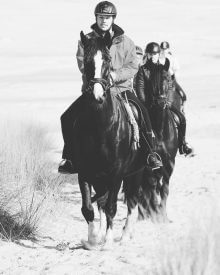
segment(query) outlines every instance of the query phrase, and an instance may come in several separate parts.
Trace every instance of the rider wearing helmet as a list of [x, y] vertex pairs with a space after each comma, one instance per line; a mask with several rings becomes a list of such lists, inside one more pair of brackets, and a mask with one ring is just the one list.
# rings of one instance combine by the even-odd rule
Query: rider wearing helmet
[[[160, 89], [159, 84], [158, 77], [163, 74], [163, 71], [169, 71], [170, 63], [166, 57], [162, 65], [159, 60], [160, 56], [160, 48], [159, 44], [155, 42], [150, 42], [152, 43], [147, 44], [145, 52], [146, 56], [146, 63], [142, 66], [140, 68], [137, 75], [136, 86], [136, 92], [138, 97], [141, 101], [148, 108], [150, 108], [150, 103], [148, 91], [152, 89]], [[178, 110], [171, 104], [171, 110], [177, 114], [179, 118], [180, 122], [180, 126], [178, 127], [179, 149], [180, 154], [184, 154], [185, 156], [193, 154], [193, 149], [187, 144], [185, 140], [186, 126], [186, 120], [184, 114]], [[172, 81], [171, 76], [169, 81]]]
[[[114, 23], [117, 13], [115, 5], [108, 1], [103, 1], [98, 3], [94, 11], [96, 23], [91, 26], [92, 31], [86, 35], [88, 39], [96, 39], [102, 37], [109, 50], [111, 57], [111, 78], [114, 85], [112, 88], [116, 93], [121, 93], [122, 97], [124, 96], [140, 105], [145, 122], [143, 124], [147, 127], [141, 130], [145, 135], [151, 148], [147, 147], [147, 153], [152, 152], [147, 156], [148, 164], [153, 169], [158, 168], [163, 165], [153, 150], [152, 130], [148, 113], [146, 109], [132, 92], [132, 79], [138, 70], [138, 67], [134, 42], [125, 35], [123, 29]], [[73, 150], [74, 130], [73, 125], [78, 115], [83, 112], [84, 100], [84, 94], [88, 85], [84, 71], [84, 50], [82, 42], [79, 40], [77, 53], [76, 55], [79, 69], [82, 74], [83, 85], [82, 86], [82, 95], [65, 111], [61, 117], [61, 123], [63, 136], [64, 140], [63, 159], [59, 166], [58, 171], [62, 173], [77, 173], [77, 161], [74, 161], [74, 154]], [[94, 89], [102, 89], [101, 84], [95, 82]]]
[[182, 88], [178, 83], [176, 79], [178, 71], [179, 71], [179, 65], [176, 59], [173, 55], [170, 50], [170, 44], [166, 41], [162, 41], [160, 45], [161, 51], [160, 58], [160, 62], [163, 63], [165, 58], [169, 59], [170, 64], [169, 71], [176, 87], [176, 91], [178, 92], [181, 97], [184, 103], [185, 100], [186, 102], [186, 95]]
[[[150, 88], [150, 86], [148, 90], [148, 87], [143, 87], [144, 84], [149, 85], [149, 83], [147, 80], [146, 84], [144, 81], [145, 77], [145, 73], [148, 80], [151, 73], [157, 71], [164, 71], [162, 70], [168, 71], [169, 67], [169, 61], [167, 58], [165, 63], [161, 64], [159, 61], [160, 52], [160, 48], [159, 44], [155, 42], [150, 42], [152, 43], [148, 43], [145, 49], [145, 51], [144, 64], [140, 67], [137, 75], [136, 86], [136, 90], [138, 98], [140, 99], [143, 104], [149, 108], [149, 100], [145, 100], [147, 99], [147, 97], [144, 92], [146, 90], [148, 91]], [[157, 88], [158, 84], [155, 80], [153, 84]]]

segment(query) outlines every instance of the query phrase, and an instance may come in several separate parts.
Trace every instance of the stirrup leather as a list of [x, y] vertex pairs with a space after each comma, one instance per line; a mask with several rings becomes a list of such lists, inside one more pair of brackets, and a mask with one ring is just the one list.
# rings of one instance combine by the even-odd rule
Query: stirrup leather
[[134, 144], [134, 148], [137, 150], [138, 147], [140, 147], [139, 143], [140, 137], [139, 132], [139, 128], [137, 122], [135, 118], [132, 110], [130, 105], [128, 101], [126, 100], [124, 103], [125, 108], [127, 112], [129, 120], [130, 125], [131, 123], [132, 131], [133, 140]]

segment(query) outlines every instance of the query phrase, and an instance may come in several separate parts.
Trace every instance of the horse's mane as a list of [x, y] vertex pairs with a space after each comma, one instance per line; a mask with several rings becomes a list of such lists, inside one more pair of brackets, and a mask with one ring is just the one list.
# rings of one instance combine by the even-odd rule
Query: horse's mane
[[152, 72], [149, 78], [149, 82], [150, 81], [152, 85], [149, 85], [152, 87], [152, 91], [151, 92], [154, 97], [162, 96], [166, 96], [167, 97], [169, 92], [172, 87], [172, 83], [173, 83], [171, 76], [169, 72], [165, 70], [156, 70]]

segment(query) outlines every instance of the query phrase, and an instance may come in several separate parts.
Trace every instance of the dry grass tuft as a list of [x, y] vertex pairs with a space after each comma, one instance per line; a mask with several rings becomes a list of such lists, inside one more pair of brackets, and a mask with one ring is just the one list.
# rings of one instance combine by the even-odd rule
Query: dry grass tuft
[[40, 125], [31, 122], [27, 123], [20, 121], [7, 121], [0, 125], [1, 129], [0, 140], [0, 238], [10, 240], [14, 240], [20, 238], [34, 238], [37, 232], [39, 222], [43, 214], [47, 210], [50, 203], [54, 203], [57, 189], [64, 179], [57, 173], [52, 172], [56, 166], [51, 159], [50, 154], [52, 149], [51, 142], [48, 137], [46, 129]]
[[204, 207], [199, 214], [192, 218], [192, 224], [187, 235], [178, 241], [172, 240], [172, 243], [165, 240], [161, 251], [161, 255], [158, 255], [159, 267], [153, 274], [158, 275], [213, 275], [220, 274], [220, 264], [219, 260], [220, 256], [220, 219], [218, 213], [215, 208], [208, 209]]

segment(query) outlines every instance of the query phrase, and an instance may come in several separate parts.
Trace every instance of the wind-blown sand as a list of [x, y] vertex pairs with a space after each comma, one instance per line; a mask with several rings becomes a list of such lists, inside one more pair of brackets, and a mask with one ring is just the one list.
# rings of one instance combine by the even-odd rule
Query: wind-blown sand
[[[14, 243], [0, 242], [0, 274], [149, 274], [159, 265], [164, 243], [172, 243], [174, 247], [187, 238], [192, 225], [197, 218], [201, 221], [206, 220], [209, 209], [218, 209], [218, 201], [220, 193], [220, 98], [219, 94], [220, 80], [220, 18], [220, 4], [218, 0], [204, 1], [159, 1], [132, 1], [118, 0], [114, 2], [118, 8], [118, 16], [116, 21], [137, 44], [143, 47], [149, 42], [168, 40], [181, 66], [179, 81], [187, 93], [188, 99], [186, 106], [187, 126], [187, 140], [195, 147], [196, 157], [189, 159], [177, 156], [175, 169], [170, 184], [170, 194], [168, 200], [168, 215], [172, 222], [168, 225], [155, 225], [148, 222], [137, 223], [135, 238], [125, 245], [120, 245], [118, 241], [126, 213], [126, 206], [119, 200], [115, 229], [115, 243], [112, 251], [86, 251], [81, 248], [80, 239], [87, 236], [87, 226], [81, 214], [81, 198], [75, 177], [70, 176], [68, 182], [61, 188], [62, 198], [52, 215], [41, 224], [41, 238], [39, 243], [25, 241], [19, 245]], [[4, 117], [31, 119], [46, 125], [56, 148], [53, 153], [58, 165], [63, 143], [60, 128], [60, 115], [80, 94], [81, 77], [77, 67], [75, 56], [80, 31], [89, 32], [89, 27], [94, 21], [93, 10], [97, 1], [59, 0], [31, 0], [9, 1], [1, 0], [0, 7], [0, 115]], [[71, 242], [71, 249], [59, 251], [56, 246], [62, 242]]]

